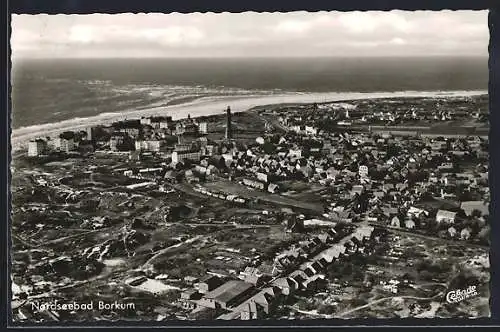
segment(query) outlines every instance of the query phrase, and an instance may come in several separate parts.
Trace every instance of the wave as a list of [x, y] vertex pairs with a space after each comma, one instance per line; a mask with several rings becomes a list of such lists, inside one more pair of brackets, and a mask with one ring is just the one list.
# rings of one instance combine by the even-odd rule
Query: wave
[[188, 116], [195, 117], [222, 114], [226, 107], [230, 105], [233, 112], [242, 112], [258, 106], [281, 104], [322, 103], [366, 99], [395, 98], [430, 97], [462, 97], [482, 95], [488, 94], [486, 90], [472, 90], [468, 91], [411, 91], [366, 93], [358, 92], [342, 93], [338, 92], [322, 93], [291, 93], [262, 96], [258, 95], [240, 97], [242, 96], [208, 96], [181, 104], [168, 106], [154, 106], [140, 110], [132, 109], [121, 112], [108, 112], [88, 117], [80, 117], [53, 123], [21, 127], [13, 130], [11, 140], [14, 147], [35, 137], [52, 136], [66, 130], [77, 130], [92, 126], [101, 125], [128, 118], [140, 118], [141, 116], [168, 115], [176, 119], [184, 118]]

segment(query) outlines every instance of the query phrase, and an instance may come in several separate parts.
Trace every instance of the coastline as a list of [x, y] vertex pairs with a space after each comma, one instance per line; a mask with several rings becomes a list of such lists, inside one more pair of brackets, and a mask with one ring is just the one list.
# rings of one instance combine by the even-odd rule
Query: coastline
[[355, 100], [393, 98], [411, 98], [420, 97], [435, 98], [458, 97], [475, 96], [488, 94], [488, 90], [471, 90], [467, 91], [412, 91], [363, 93], [359, 92], [341, 93], [304, 93], [236, 98], [202, 100], [169, 106], [159, 106], [140, 109], [133, 109], [129, 111], [118, 113], [102, 113], [93, 117], [68, 119], [60, 122], [18, 128], [12, 130], [11, 137], [12, 152], [18, 151], [31, 139], [42, 136], [54, 136], [65, 130], [75, 130], [98, 125], [106, 125], [119, 120], [137, 118], [145, 116], [170, 115], [176, 120], [187, 117], [188, 113], [193, 118], [212, 115], [222, 114], [228, 103], [234, 113], [247, 111], [257, 107], [284, 104], [298, 104], [343, 102]]

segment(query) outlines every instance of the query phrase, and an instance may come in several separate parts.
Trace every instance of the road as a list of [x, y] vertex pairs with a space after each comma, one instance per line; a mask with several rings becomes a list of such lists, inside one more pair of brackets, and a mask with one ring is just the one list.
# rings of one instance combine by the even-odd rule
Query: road
[[369, 307], [376, 304], [389, 300], [394, 299], [400, 299], [421, 300], [431, 300], [444, 296], [444, 292], [439, 292], [439, 293], [431, 297], [426, 297], [404, 296], [393, 296], [381, 298], [370, 302], [366, 304], [346, 311], [338, 315], [333, 316], [335, 317], [343, 317], [353, 312], [368, 308]]
[[378, 223], [367, 223], [370, 225], [379, 228], [383, 228], [394, 233], [426, 239], [433, 240], [437, 240], [441, 242], [459, 246], [475, 247], [489, 250], [489, 246], [469, 242], [469, 241], [446, 239], [431, 235], [422, 234], [418, 233], [414, 230], [412, 230], [401, 228], [392, 227], [387, 225], [383, 225]]
[[65, 289], [74, 288], [94, 281], [103, 279], [109, 277], [113, 271], [109, 269], [105, 268], [104, 269], [99, 275], [98, 275], [82, 281], [75, 282], [71, 284], [63, 286], [56, 287], [47, 292], [42, 293], [40, 294], [28, 296], [27, 300], [31, 300], [49, 297], [54, 295], [56, 291], [64, 290]]
[[322, 204], [313, 203], [296, 200], [276, 194], [272, 194], [268, 192], [259, 190], [252, 190], [243, 185], [223, 179], [217, 180], [219, 181], [206, 183], [204, 187], [211, 188], [243, 197], [249, 199], [255, 199], [281, 206], [292, 207], [310, 211], [315, 214], [319, 214], [323, 213], [324, 207]]
[[[268, 282], [258, 287], [259, 290], [265, 289], [266, 287], [270, 287], [275, 280], [284, 277], [289, 276], [287, 275], [291, 272], [285, 272], [288, 271], [293, 270], [298, 267], [305, 263], [302, 261], [298, 261], [292, 265], [287, 267], [286, 271], [284, 271], [279, 273], [275, 276]], [[347, 242], [351, 238], [353, 233], [356, 230], [353, 230], [353, 232], [351, 232], [331, 246], [333, 246]], [[216, 318], [219, 319], [223, 316], [226, 314], [224, 314]], [[239, 305], [234, 308], [228, 308], [231, 310], [237, 308]]]
[[178, 222], [174, 223], [167, 223], [164, 225], [168, 226], [172, 225], [193, 226], [200, 226], [221, 227], [232, 227], [240, 229], [262, 228], [270, 228], [273, 226], [281, 226], [275, 224], [271, 225], [253, 224], [243, 224], [221, 223], [191, 223]]
[[156, 253], [143, 264], [142, 267], [143, 269], [151, 265], [152, 265], [153, 261], [157, 259], [159, 257], [165, 254], [169, 251], [173, 249], [178, 248], [186, 244], [194, 243], [196, 241], [202, 238], [204, 236], [200, 235], [199, 235], [192, 238], [190, 238], [184, 241], [168, 247], [160, 250]]

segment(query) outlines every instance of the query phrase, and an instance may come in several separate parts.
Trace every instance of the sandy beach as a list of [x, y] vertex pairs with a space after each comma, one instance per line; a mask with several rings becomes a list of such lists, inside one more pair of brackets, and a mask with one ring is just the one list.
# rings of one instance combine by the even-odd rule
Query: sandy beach
[[227, 106], [230, 106], [233, 112], [243, 112], [258, 106], [294, 103], [319, 103], [365, 99], [386, 98], [443, 97], [473, 96], [487, 94], [487, 90], [473, 90], [471, 91], [413, 91], [391, 92], [365, 93], [304, 93], [250, 97], [222, 99], [201, 99], [194, 102], [177, 105], [146, 108], [139, 110], [133, 109], [119, 113], [103, 113], [92, 117], [71, 119], [55, 123], [45, 124], [19, 128], [12, 131], [11, 139], [12, 149], [17, 150], [23, 147], [29, 140], [37, 137], [54, 136], [65, 130], [76, 130], [91, 126], [106, 125], [118, 120], [139, 118], [143, 116], [163, 115], [171, 116], [175, 119], [185, 118], [189, 113], [191, 117], [197, 117], [218, 114], [222, 114]]

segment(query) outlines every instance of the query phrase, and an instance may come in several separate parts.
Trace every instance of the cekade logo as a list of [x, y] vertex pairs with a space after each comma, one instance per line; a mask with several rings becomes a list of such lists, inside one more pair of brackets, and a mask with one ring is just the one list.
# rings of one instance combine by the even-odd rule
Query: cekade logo
[[460, 289], [451, 291], [447, 293], [446, 298], [447, 302], [450, 303], [457, 303], [464, 300], [478, 295], [478, 294], [476, 290], [476, 286], [472, 285], [465, 289]]

